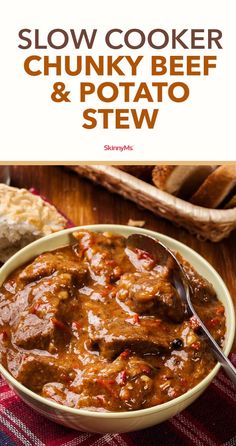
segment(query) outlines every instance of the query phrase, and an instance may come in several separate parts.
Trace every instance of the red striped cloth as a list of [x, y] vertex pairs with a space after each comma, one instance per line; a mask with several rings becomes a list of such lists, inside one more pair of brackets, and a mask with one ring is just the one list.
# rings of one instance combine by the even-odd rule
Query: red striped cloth
[[[188, 446], [192, 445], [201, 446], [236, 446], [236, 394], [234, 386], [221, 370], [205, 393], [194, 403], [185, 410], [170, 420], [154, 427], [140, 431], [124, 434], [96, 434], [84, 433], [60, 426], [48, 420], [37, 413], [19, 399], [0, 376], [0, 446], [108, 446]], [[231, 354], [231, 359], [236, 367], [236, 354]], [[72, 222], [68, 220], [68, 227], [74, 226]], [[34, 189], [32, 193], [39, 194]]]
[[[236, 395], [234, 386], [221, 370], [205, 393], [194, 403], [185, 410], [170, 420], [154, 427], [140, 431], [124, 434], [95, 434], [79, 432], [53, 423], [35, 412], [19, 399], [9, 387], [4, 380], [0, 378], [0, 446], [108, 446], [188, 446], [192, 445], [201, 446], [236, 446]], [[231, 360], [236, 366], [236, 355], [231, 354]]]

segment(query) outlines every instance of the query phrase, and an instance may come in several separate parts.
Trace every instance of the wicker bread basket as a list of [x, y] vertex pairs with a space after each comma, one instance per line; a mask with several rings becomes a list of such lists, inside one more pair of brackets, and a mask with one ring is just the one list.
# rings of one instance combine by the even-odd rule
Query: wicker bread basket
[[127, 173], [109, 165], [80, 165], [76, 166], [68, 166], [79, 174], [105, 187], [112, 192], [117, 193], [152, 211], [155, 214], [170, 220], [186, 228], [192, 233], [196, 234], [199, 238], [206, 239], [216, 242], [221, 240], [229, 235], [231, 231], [236, 228], [236, 208], [227, 210], [215, 209], [209, 209], [190, 204], [190, 203], [160, 190], [154, 186], [143, 181]]

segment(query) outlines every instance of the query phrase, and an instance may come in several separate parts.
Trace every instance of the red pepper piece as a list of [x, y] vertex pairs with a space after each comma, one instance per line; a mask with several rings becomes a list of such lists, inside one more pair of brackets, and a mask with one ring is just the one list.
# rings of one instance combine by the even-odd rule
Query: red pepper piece
[[30, 311], [32, 314], [38, 313], [36, 312], [38, 311], [41, 304], [40, 302], [36, 302], [32, 307]]
[[200, 341], [196, 341], [195, 343], [194, 341], [191, 345], [191, 348], [195, 350], [195, 351], [199, 351], [201, 349], [201, 345]]
[[149, 376], [149, 374], [150, 376], [152, 372], [152, 368], [148, 366], [144, 365], [142, 367], [142, 373], [143, 373]]
[[135, 324], [139, 324], [140, 323], [140, 319], [138, 314], [136, 314], [133, 316], [133, 320]]
[[196, 331], [198, 329], [200, 325], [198, 319], [194, 316], [192, 316], [189, 320], [190, 328], [191, 326], [192, 330]]
[[123, 384], [125, 384], [127, 380], [127, 374], [126, 370], [124, 370], [120, 373], [122, 374], [121, 378], [122, 376], [122, 380]]
[[117, 266], [116, 262], [113, 260], [108, 259], [108, 260], [105, 261], [105, 264], [109, 266], [115, 266], [113, 267]]
[[211, 319], [207, 322], [207, 326], [211, 328], [213, 328], [217, 326], [218, 324], [219, 326], [220, 320], [218, 317], [215, 317]]
[[114, 288], [113, 285], [109, 284], [106, 284], [103, 289], [102, 289], [98, 291], [101, 296], [106, 297], [113, 289]]
[[115, 380], [111, 379], [105, 379], [99, 378], [95, 378], [94, 381], [95, 382], [101, 385], [106, 387], [107, 385], [111, 385], [115, 384]]
[[149, 253], [143, 250], [136, 248], [135, 247], [134, 251], [136, 254], [138, 258], [138, 260], [147, 260], [152, 261], [154, 260], [152, 255]]
[[217, 307], [215, 311], [215, 312], [217, 315], [221, 315], [224, 314], [225, 310], [225, 309], [223, 305], [218, 307]]
[[79, 331], [80, 329], [81, 331], [82, 325], [79, 321], [73, 321], [72, 327]]
[[61, 321], [55, 318], [53, 318], [51, 319], [54, 325], [58, 328], [65, 332], [67, 334], [71, 335], [71, 332], [69, 328]]
[[105, 389], [115, 397], [117, 397], [117, 392], [115, 388], [113, 387], [115, 383], [115, 380], [109, 379], [105, 379], [95, 378], [94, 381], [96, 383], [103, 387]]
[[179, 390], [173, 390], [172, 395], [173, 398], [176, 398], [181, 395], [181, 391]]
[[79, 251], [82, 257], [84, 257], [84, 255], [88, 248], [86, 247], [80, 248], [80, 251]]
[[130, 350], [127, 349], [123, 351], [120, 355], [121, 358], [124, 359], [128, 359], [129, 358], [131, 353]]
[[180, 382], [183, 387], [187, 387], [188, 383], [187, 380], [181, 377], [180, 378], [179, 380]]
[[106, 284], [104, 288], [110, 291], [114, 288], [113, 285], [109, 284]]

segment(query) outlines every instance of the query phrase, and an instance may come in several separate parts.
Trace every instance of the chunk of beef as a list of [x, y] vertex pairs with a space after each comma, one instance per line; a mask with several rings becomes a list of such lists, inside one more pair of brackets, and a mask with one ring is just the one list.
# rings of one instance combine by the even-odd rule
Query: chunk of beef
[[0, 327], [7, 323], [11, 320], [11, 301], [7, 299], [6, 298], [1, 292], [0, 294]]
[[114, 410], [114, 400], [116, 405], [115, 410], [131, 410], [140, 409], [145, 404], [147, 395], [151, 392], [153, 385], [153, 377], [156, 372], [152, 366], [144, 360], [136, 356], [132, 356], [125, 359], [122, 355], [110, 364], [105, 365], [99, 364], [86, 368], [86, 370], [78, 373], [75, 379], [70, 386], [70, 390], [81, 396], [77, 403], [79, 407], [101, 407], [107, 410]]
[[142, 272], [128, 273], [124, 274], [119, 282], [118, 287], [117, 298], [124, 303], [133, 311], [139, 314], [146, 314], [157, 315], [163, 318], [167, 318], [174, 322], [181, 322], [184, 318], [185, 313], [183, 303], [175, 288], [170, 282], [166, 273], [162, 274], [155, 271], [147, 272]]
[[94, 233], [86, 231], [80, 231], [73, 234], [78, 242], [78, 246], [73, 249], [79, 254], [83, 253], [84, 261], [87, 263], [91, 278], [95, 281], [101, 284], [114, 283], [119, 279], [123, 271], [124, 265], [129, 271], [132, 267], [124, 251], [125, 240], [119, 236], [115, 236], [108, 233]]
[[[72, 293], [71, 288], [71, 275], [63, 273], [48, 279], [41, 279], [33, 288], [31, 295], [31, 302], [27, 309], [18, 314], [18, 317], [14, 320], [12, 332], [13, 334], [12, 340], [16, 345], [26, 349], [47, 349], [49, 345], [54, 348], [56, 337], [58, 338], [58, 332], [61, 333], [60, 339], [63, 343], [63, 338], [70, 335], [69, 329], [64, 321], [68, 312], [70, 312], [70, 297]], [[67, 300], [67, 305], [64, 304]]]
[[114, 358], [127, 348], [136, 353], [153, 353], [158, 354], [164, 350], [168, 350], [171, 344], [171, 342], [175, 337], [175, 328], [167, 332], [166, 326], [162, 325], [160, 321], [150, 320], [140, 320], [139, 323], [133, 323], [133, 317], [129, 318], [120, 318], [122, 317], [109, 318], [109, 315], [100, 317], [90, 311], [89, 314], [89, 319], [88, 334], [93, 348], [99, 347], [100, 353], [103, 356], [109, 359]]
[[[22, 289], [15, 288], [13, 293], [6, 292], [6, 295], [0, 293], [0, 326], [7, 324], [10, 326], [14, 325], [15, 321], [17, 321], [22, 313], [28, 306], [29, 300], [30, 290], [27, 286]], [[10, 284], [10, 279], [5, 285], [5, 290]]]
[[80, 283], [82, 283], [86, 276], [87, 272], [85, 266], [80, 264], [75, 257], [67, 256], [64, 252], [64, 256], [59, 252], [56, 251], [52, 253], [50, 252], [42, 254], [35, 259], [32, 263], [25, 267], [21, 273], [20, 272], [19, 278], [25, 283], [36, 281], [43, 277], [51, 276], [54, 272], [61, 273], [68, 273]]
[[92, 232], [84, 230], [79, 231], [75, 231], [73, 234], [74, 237], [78, 242], [80, 250], [84, 253], [88, 248], [90, 248], [96, 244], [99, 248], [106, 249], [110, 251], [116, 255], [121, 255], [126, 245], [126, 238], [107, 232]]
[[8, 357], [8, 368], [11, 373], [17, 380], [30, 389], [36, 392], [40, 391], [45, 383], [53, 381], [59, 381], [63, 382], [68, 374], [68, 370], [65, 366], [57, 364], [56, 360], [52, 357], [42, 356], [37, 355], [37, 357], [33, 355], [26, 356], [18, 353], [18, 356], [15, 352], [15, 354]]
[[79, 400], [81, 399], [81, 395], [78, 394], [69, 390], [66, 385], [58, 382], [49, 382], [44, 385], [41, 392], [41, 395], [46, 398], [54, 401], [60, 404], [67, 405], [65, 406], [76, 408], [74, 407], [79, 407]]
[[192, 301], [195, 303], [207, 304], [217, 300], [216, 293], [214, 289], [212, 284], [207, 281], [207, 279], [203, 278], [191, 265], [178, 254], [179, 259], [182, 264], [187, 277], [190, 283], [193, 292], [192, 295]]
[[54, 336], [55, 326], [51, 320], [45, 319], [41, 319], [34, 314], [26, 314], [19, 323], [16, 330], [13, 335], [12, 339], [13, 343], [23, 348], [28, 349], [35, 349], [33, 348], [42, 349], [46, 349], [52, 340]]

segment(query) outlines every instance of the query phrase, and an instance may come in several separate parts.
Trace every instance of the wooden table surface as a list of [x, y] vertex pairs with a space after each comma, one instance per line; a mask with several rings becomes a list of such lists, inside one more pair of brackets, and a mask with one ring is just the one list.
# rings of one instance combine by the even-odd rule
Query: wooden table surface
[[[217, 243], [200, 241], [194, 236], [190, 234], [184, 229], [175, 226], [170, 222], [154, 215], [150, 212], [146, 210], [138, 208], [134, 203], [124, 199], [118, 195], [113, 194], [70, 171], [63, 167], [57, 166], [15, 166], [11, 168], [11, 185], [26, 188], [35, 187], [41, 194], [45, 196], [53, 203], [70, 219], [77, 225], [104, 223], [126, 224], [130, 218], [134, 220], [146, 220], [145, 228], [158, 231], [174, 238], [186, 244], [197, 251], [210, 262], [219, 273], [228, 287], [236, 308], [236, 230], [229, 238]], [[236, 353], [236, 341], [235, 339], [234, 350]]]

